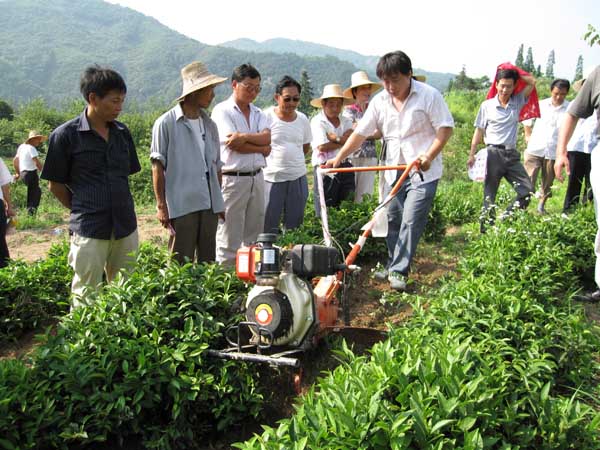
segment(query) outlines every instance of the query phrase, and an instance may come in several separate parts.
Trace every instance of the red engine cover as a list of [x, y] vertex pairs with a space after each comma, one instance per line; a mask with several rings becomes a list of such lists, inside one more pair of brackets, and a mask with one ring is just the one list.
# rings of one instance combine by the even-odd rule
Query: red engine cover
[[237, 251], [236, 258], [236, 276], [243, 281], [254, 283], [256, 282], [255, 271], [255, 263], [256, 265], [255, 256], [256, 252], [255, 251], [256, 246], [253, 245], [249, 247], [242, 247]]

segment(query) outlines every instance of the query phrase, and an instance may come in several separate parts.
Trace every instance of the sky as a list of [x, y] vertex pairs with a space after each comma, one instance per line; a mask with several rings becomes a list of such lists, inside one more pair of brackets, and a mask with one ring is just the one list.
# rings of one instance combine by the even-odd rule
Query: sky
[[493, 1], [479, 0], [414, 1], [388, 0], [370, 2], [354, 0], [296, 0], [285, 2], [278, 0], [260, 0], [255, 2], [236, 0], [199, 1], [191, 0], [107, 0], [110, 2], [131, 8], [156, 19], [168, 27], [203, 43], [214, 45], [240, 38], [248, 38], [258, 41], [279, 37], [313, 42], [339, 48], [352, 50], [365, 55], [381, 55], [390, 51], [402, 50], [408, 54], [414, 66], [429, 71], [458, 73], [464, 64], [469, 77], [493, 76], [498, 63], [515, 60], [519, 46], [523, 43], [526, 57], [528, 47], [532, 47], [535, 65], [541, 65], [544, 73], [550, 51], [555, 50], [554, 75], [570, 79], [574, 77], [578, 56], [582, 54], [584, 61], [584, 72], [600, 64], [600, 44], [592, 48], [582, 39], [590, 23], [600, 32], [600, 0]]

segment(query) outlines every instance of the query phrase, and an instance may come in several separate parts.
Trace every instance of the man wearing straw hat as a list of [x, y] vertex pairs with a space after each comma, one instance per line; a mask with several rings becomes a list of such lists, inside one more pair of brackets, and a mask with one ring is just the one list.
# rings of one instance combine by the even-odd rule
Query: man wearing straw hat
[[[368, 106], [369, 101], [373, 94], [377, 92], [382, 86], [378, 83], [370, 81], [366, 72], [359, 71], [352, 74], [351, 79], [351, 86], [343, 92], [344, 96], [354, 98], [355, 102], [345, 108], [343, 115], [353, 122], [353, 129], [356, 128], [357, 123], [363, 116]], [[351, 158], [351, 162], [353, 167], [375, 166], [377, 163], [376, 144], [376, 140], [381, 138], [381, 133], [377, 132], [372, 136], [368, 136], [358, 151], [353, 154]], [[355, 201], [358, 203], [362, 202], [363, 196], [367, 194], [373, 195], [375, 182], [375, 171], [371, 172], [355, 172]]]
[[77, 117], [61, 125], [50, 134], [48, 151], [41, 178], [49, 181], [49, 189], [62, 204], [71, 211], [70, 218], [71, 245], [68, 260], [74, 271], [72, 309], [89, 304], [91, 298], [87, 294], [96, 290], [102, 282], [104, 272], [108, 282], [112, 281], [122, 268], [128, 268], [133, 264], [138, 246], [137, 222], [132, 195], [129, 186], [128, 177], [141, 169], [132, 137], [127, 127], [116, 119], [120, 115], [127, 92], [126, 84], [121, 76], [113, 70], [91, 65], [81, 75], [80, 90], [87, 104], [85, 110]]
[[39, 184], [38, 170], [41, 171], [42, 167], [36, 147], [46, 140], [46, 136], [39, 134], [36, 130], [31, 130], [26, 141], [18, 147], [17, 152], [13, 160], [13, 165], [15, 169], [15, 179], [21, 179], [27, 185], [27, 209], [29, 215], [35, 215], [41, 199], [41, 190]]
[[[311, 144], [313, 151], [311, 161], [314, 171], [315, 181], [313, 185], [314, 205], [316, 216], [321, 217], [321, 202], [316, 180], [318, 166], [325, 163], [329, 159], [335, 157], [352, 132], [352, 121], [341, 114], [343, 106], [351, 104], [353, 99], [345, 96], [339, 84], [330, 84], [324, 86], [321, 97], [312, 99], [310, 103], [314, 107], [322, 109], [311, 120], [312, 140]], [[354, 173], [339, 173], [332, 177], [326, 175], [323, 180], [324, 200], [325, 205], [336, 207], [353, 193], [355, 188]], [[350, 161], [345, 160], [341, 163], [345, 167], [351, 167]]]
[[237, 250], [244, 244], [254, 243], [264, 227], [265, 207], [265, 192], [263, 168], [266, 164], [266, 157], [270, 154], [271, 135], [269, 119], [259, 108], [252, 104], [261, 90], [261, 77], [257, 69], [248, 63], [234, 68], [231, 78], [233, 93], [227, 100], [216, 105], [211, 116], [218, 128], [221, 146], [222, 172], [223, 176], [222, 191], [225, 207], [225, 219], [220, 221], [217, 229], [216, 244], [216, 261], [229, 265], [234, 264]]
[[[407, 279], [411, 262], [424, 229], [434, 200], [438, 182], [442, 174], [442, 161], [441, 152], [451, 135], [454, 122], [442, 95], [432, 87], [413, 79], [411, 59], [403, 52], [397, 51], [381, 56], [377, 66], [377, 75], [383, 82], [384, 90], [373, 98], [363, 118], [336, 157], [328, 162], [328, 166], [338, 167], [343, 159], [360, 147], [367, 137], [380, 130], [388, 145], [386, 165], [407, 164], [418, 159], [423, 174], [412, 173], [389, 204], [388, 209], [388, 232], [387, 236], [388, 258], [386, 269], [379, 274], [381, 279], [386, 275], [392, 289], [403, 291], [407, 288]], [[395, 184], [398, 174], [388, 170], [384, 175], [388, 186]]]
[[[574, 89], [581, 87], [575, 99], [570, 103], [559, 133], [557, 148], [557, 156], [554, 167], [556, 177], [563, 182], [562, 168], [569, 175], [571, 170], [570, 163], [567, 153], [567, 145], [575, 129], [578, 120], [587, 118], [593, 115], [600, 118], [600, 65], [582, 80], [575, 82]], [[595, 276], [596, 290], [580, 295], [578, 299], [591, 302], [600, 302], [600, 140], [591, 152], [591, 162], [590, 179], [592, 187], [597, 228], [594, 249], [596, 257], [595, 270]], [[596, 129], [599, 137], [600, 129]]]
[[188, 261], [207, 262], [215, 261], [215, 238], [218, 216], [224, 217], [224, 204], [220, 186], [221, 168], [219, 137], [216, 125], [205, 112], [214, 98], [214, 87], [227, 80], [209, 72], [201, 62], [194, 62], [181, 69], [183, 88], [175, 106], [157, 119], [153, 127], [151, 151], [153, 186], [157, 204], [157, 217], [161, 224], [170, 231], [169, 249], [179, 263]]

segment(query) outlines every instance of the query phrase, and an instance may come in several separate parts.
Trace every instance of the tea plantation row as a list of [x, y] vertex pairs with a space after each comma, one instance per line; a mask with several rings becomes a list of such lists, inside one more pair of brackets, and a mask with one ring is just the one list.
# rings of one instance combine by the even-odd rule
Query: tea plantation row
[[595, 228], [592, 208], [586, 208], [567, 220], [523, 214], [471, 243], [461, 265], [459, 281], [447, 281], [434, 299], [424, 305], [418, 298], [414, 303], [414, 315], [406, 325], [393, 328], [389, 340], [374, 347], [370, 358], [346, 352], [344, 364], [326, 376], [305, 396], [298, 401], [295, 414], [274, 428], [266, 426], [263, 434], [235, 447], [242, 449], [546, 449], [600, 449], [600, 401], [598, 351], [600, 341], [597, 328], [587, 321], [580, 306], [571, 301], [573, 290], [581, 285], [581, 275], [593, 266], [592, 244]]

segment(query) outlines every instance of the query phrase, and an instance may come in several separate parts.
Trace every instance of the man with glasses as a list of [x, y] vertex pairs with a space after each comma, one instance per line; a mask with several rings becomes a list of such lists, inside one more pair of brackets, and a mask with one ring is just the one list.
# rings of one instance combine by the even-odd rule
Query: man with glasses
[[284, 231], [297, 228], [302, 224], [304, 217], [304, 210], [308, 196], [305, 156], [309, 150], [312, 137], [309, 120], [302, 112], [296, 111], [300, 99], [301, 87], [297, 81], [288, 76], [284, 76], [276, 86], [275, 100], [278, 105], [269, 109], [266, 113], [271, 123], [271, 152], [267, 159], [267, 165], [264, 171], [265, 185], [265, 197], [266, 205], [264, 231], [268, 233], [278, 233], [282, 214]]
[[271, 135], [269, 119], [260, 109], [252, 104], [261, 90], [261, 77], [256, 68], [249, 64], [244, 64], [235, 68], [232, 75], [232, 96], [214, 107], [211, 118], [217, 124], [221, 146], [222, 174], [222, 192], [225, 205], [225, 220], [219, 220], [216, 238], [216, 261], [228, 265], [234, 264], [237, 250], [244, 244], [254, 243], [264, 227], [265, 196], [264, 191], [264, 181], [262, 169], [266, 164], [266, 158], [271, 152]]
[[[441, 151], [451, 136], [454, 124], [453, 119], [441, 94], [431, 86], [413, 79], [411, 59], [401, 50], [381, 56], [375, 73], [383, 82], [384, 90], [374, 97], [364, 115], [336, 157], [327, 162], [328, 166], [338, 167], [343, 159], [361, 147], [365, 140], [380, 131], [387, 144], [385, 165], [407, 164], [418, 158], [423, 177], [414, 172], [408, 177], [388, 207], [388, 232], [387, 236], [388, 258], [386, 269], [376, 274], [379, 279], [387, 276], [391, 288], [400, 291], [406, 290], [410, 265], [421, 236], [425, 228], [442, 172], [442, 162]], [[384, 175], [388, 190], [394, 184], [399, 174], [387, 170]]]

